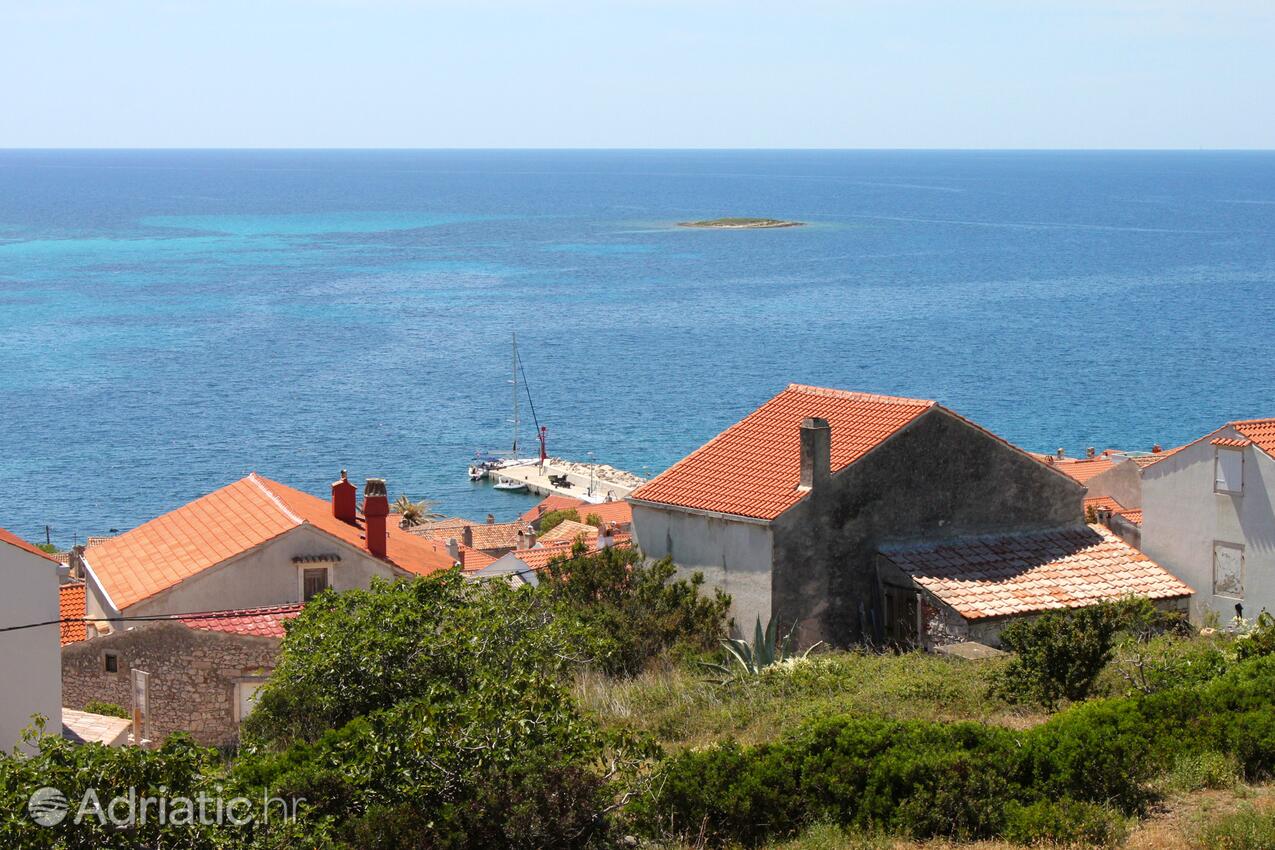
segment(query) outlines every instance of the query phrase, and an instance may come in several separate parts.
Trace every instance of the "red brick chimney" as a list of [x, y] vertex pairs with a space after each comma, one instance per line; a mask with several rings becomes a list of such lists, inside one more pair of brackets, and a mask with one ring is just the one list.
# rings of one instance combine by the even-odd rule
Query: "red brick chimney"
[[384, 479], [368, 478], [365, 485], [363, 509], [367, 547], [370, 553], [377, 557], [384, 558], [387, 552], [387, 517], [389, 513], [389, 507], [386, 483]]
[[340, 520], [353, 523], [356, 519], [357, 488], [348, 480], [347, 471], [342, 469], [340, 480], [331, 485], [331, 494], [332, 508], [334, 517]]

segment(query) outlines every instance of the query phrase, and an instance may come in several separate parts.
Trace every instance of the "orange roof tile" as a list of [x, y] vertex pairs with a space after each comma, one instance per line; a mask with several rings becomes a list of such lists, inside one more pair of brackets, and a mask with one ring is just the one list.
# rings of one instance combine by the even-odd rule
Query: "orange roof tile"
[[557, 541], [565, 541], [570, 542], [582, 536], [585, 538], [586, 542], [596, 540], [600, 530], [593, 526], [571, 520], [564, 520], [540, 536], [540, 541], [546, 544]]
[[572, 549], [572, 544], [566, 541], [529, 549], [518, 550], [509, 554], [515, 557], [530, 569], [537, 570], [542, 569], [552, 561], [570, 556]]
[[60, 624], [62, 645], [85, 640], [88, 636], [84, 619], [86, 615], [86, 587], [83, 581], [60, 584], [59, 589], [60, 620], [64, 621]]
[[542, 514], [550, 511], [577, 508], [585, 504], [584, 500], [575, 497], [558, 494], [550, 494], [520, 517], [521, 522], [527, 523], [536, 521]]
[[831, 465], [834, 473], [853, 463], [937, 404], [930, 401], [818, 388], [794, 384], [632, 494], [631, 499], [763, 519], [774, 519], [807, 495], [797, 490], [800, 470], [800, 424], [805, 417], [822, 417], [831, 424]]
[[[124, 609], [305, 523], [366, 552], [365, 533], [361, 516], [352, 524], [334, 518], [329, 502], [254, 474], [248, 476], [115, 537], [107, 539], [85, 552], [85, 560], [117, 609]], [[389, 522], [386, 561], [408, 572], [424, 575], [451, 568], [454, 563], [442, 545], [415, 536]]]
[[1192, 590], [1145, 555], [1099, 525], [1041, 532], [968, 538], [947, 543], [882, 546], [882, 554], [918, 584], [968, 620], [1078, 607], [1134, 595], [1158, 600], [1190, 595]]
[[173, 618], [193, 629], [259, 637], [281, 638], [285, 635], [284, 622], [298, 616], [303, 608], [303, 604], [295, 604], [251, 609], [229, 610], [178, 615]]
[[1238, 439], [1222, 437], [1218, 437], [1211, 440], [1212, 445], [1217, 446], [1240, 449], [1246, 448], [1253, 444], [1251, 440], [1243, 439]]
[[1143, 521], [1143, 511], [1140, 509], [1130, 509], [1118, 512], [1119, 516], [1140, 527]]
[[1268, 418], [1264, 419], [1258, 419], [1237, 421], [1229, 423], [1234, 429], [1269, 455], [1275, 456], [1275, 418]]
[[43, 551], [37, 547], [3, 528], [0, 528], [0, 542], [3, 542], [50, 561], [58, 562], [55, 557]]
[[1083, 502], [1083, 506], [1086, 510], [1091, 507], [1098, 509], [1106, 509], [1114, 512], [1123, 510], [1123, 506], [1118, 501], [1111, 497], [1107, 496], [1099, 496], [1101, 497], [1085, 498]]
[[1101, 455], [1093, 458], [1059, 458], [1044, 454], [1041, 458], [1048, 464], [1082, 484], [1096, 476], [1111, 469], [1116, 463], [1108, 456]]

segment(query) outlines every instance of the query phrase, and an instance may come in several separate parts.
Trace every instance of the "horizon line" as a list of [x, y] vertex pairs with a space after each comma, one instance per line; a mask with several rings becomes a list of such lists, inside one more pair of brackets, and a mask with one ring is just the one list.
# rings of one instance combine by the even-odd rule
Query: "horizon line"
[[787, 147], [712, 147], [708, 146], [686, 147], [661, 146], [649, 147], [601, 146], [586, 147], [556, 146], [507, 147], [499, 146], [444, 146], [430, 147], [374, 146], [126, 146], [0, 146], [0, 152], [291, 152], [878, 152], [994, 153], [1273, 153], [1275, 147], [951, 147], [827, 147], [809, 146]]

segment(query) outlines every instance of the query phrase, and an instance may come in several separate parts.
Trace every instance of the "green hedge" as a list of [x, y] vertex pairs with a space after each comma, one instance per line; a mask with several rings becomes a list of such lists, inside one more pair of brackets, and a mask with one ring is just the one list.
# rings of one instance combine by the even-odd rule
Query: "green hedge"
[[818, 721], [779, 741], [748, 748], [730, 744], [675, 755], [664, 764], [650, 795], [634, 803], [631, 812], [642, 831], [655, 836], [703, 836], [715, 843], [751, 844], [793, 834], [817, 822], [924, 837], [940, 835], [960, 839], [1026, 835], [1063, 840], [1118, 834], [1118, 813], [1136, 814], [1148, 799], [1147, 782], [1184, 753], [1222, 752], [1236, 757], [1249, 779], [1275, 774], [1275, 657], [1246, 661], [1214, 681], [1146, 696], [1082, 703], [1025, 732], [969, 723], [904, 722], [862, 717], [838, 717]]

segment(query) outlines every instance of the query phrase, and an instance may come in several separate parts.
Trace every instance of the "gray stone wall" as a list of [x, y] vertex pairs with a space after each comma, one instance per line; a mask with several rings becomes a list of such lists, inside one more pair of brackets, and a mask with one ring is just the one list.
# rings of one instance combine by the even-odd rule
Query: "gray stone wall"
[[[191, 629], [177, 622], [145, 624], [61, 648], [63, 705], [81, 711], [89, 701], [100, 700], [131, 709], [131, 670], [137, 668], [150, 673], [150, 738], [159, 742], [175, 731], [187, 731], [202, 745], [227, 745], [237, 742], [236, 682], [266, 677], [276, 663], [280, 642], [276, 639], [235, 635]], [[118, 672], [105, 672], [105, 652], [117, 652]]]
[[977, 534], [1075, 526], [1082, 518], [1083, 487], [941, 408], [935, 408], [842, 472], [774, 522], [772, 608], [783, 624], [799, 621], [802, 644], [822, 640], [837, 646], [880, 637], [881, 611], [874, 564], [877, 548], [887, 541], [932, 540]]

